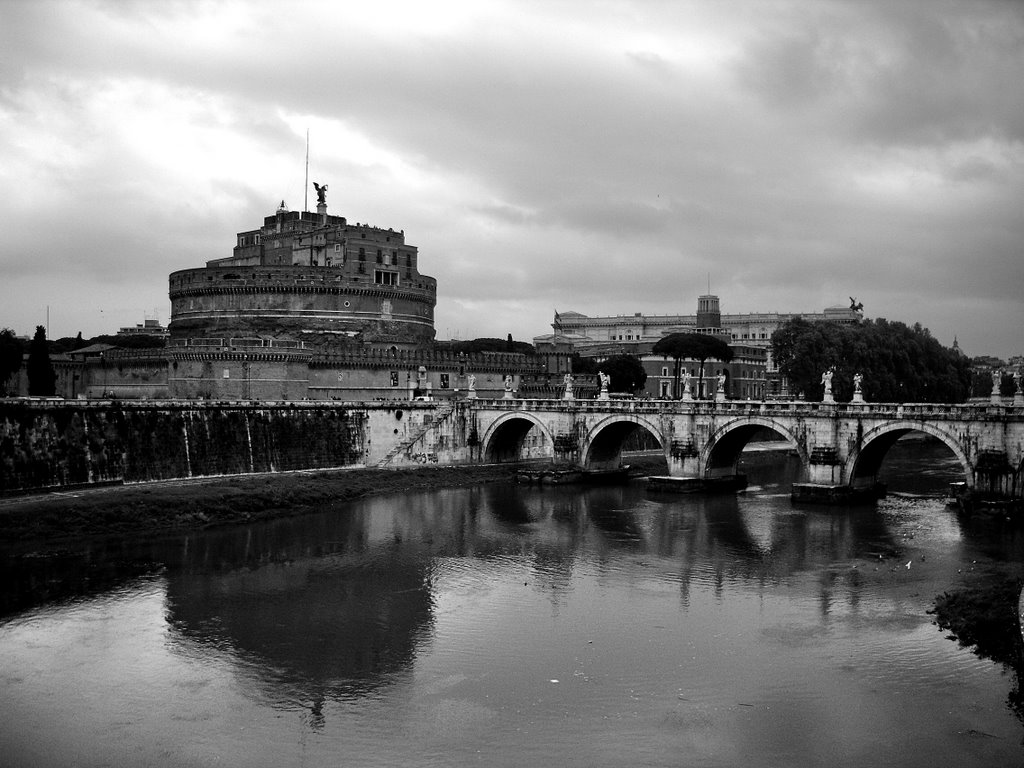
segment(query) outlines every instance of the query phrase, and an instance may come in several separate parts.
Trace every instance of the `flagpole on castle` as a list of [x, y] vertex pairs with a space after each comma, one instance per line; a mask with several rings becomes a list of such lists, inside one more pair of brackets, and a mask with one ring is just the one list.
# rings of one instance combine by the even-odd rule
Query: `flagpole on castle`
[[306, 142], [305, 175], [304, 194], [304, 212], [308, 210], [308, 189], [309, 185], [308, 178], [309, 154], [309, 130], [307, 127]]

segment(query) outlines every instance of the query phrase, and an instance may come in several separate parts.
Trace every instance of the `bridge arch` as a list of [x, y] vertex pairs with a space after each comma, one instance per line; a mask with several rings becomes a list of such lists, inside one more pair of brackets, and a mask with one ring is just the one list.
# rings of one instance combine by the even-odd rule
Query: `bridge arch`
[[918, 421], [900, 420], [879, 425], [865, 432], [859, 442], [859, 446], [851, 452], [845, 466], [844, 476], [851, 487], [863, 487], [875, 484], [882, 463], [890, 448], [902, 437], [911, 432], [918, 432], [932, 436], [942, 442], [953, 452], [963, 469], [967, 486], [974, 487], [974, 468], [972, 462], [958, 439], [944, 430]]
[[651, 433], [664, 451], [665, 440], [660, 427], [649, 419], [640, 415], [628, 413], [620, 413], [608, 416], [600, 420], [588, 430], [580, 452], [580, 465], [587, 469], [616, 469], [620, 466], [623, 445], [628, 437], [641, 427]]
[[516, 411], [502, 414], [489, 425], [481, 441], [481, 455], [484, 463], [501, 463], [518, 461], [523, 458], [522, 452], [528, 433], [535, 427], [539, 429], [547, 446], [553, 451], [554, 442], [550, 429], [532, 413]]
[[806, 471], [809, 461], [805, 447], [790, 428], [768, 417], [756, 416], [745, 416], [729, 422], [718, 428], [710, 437], [700, 455], [700, 466], [706, 478], [730, 476], [736, 475], [739, 458], [744, 448], [758, 432], [767, 429], [779, 434], [799, 456], [802, 470]]

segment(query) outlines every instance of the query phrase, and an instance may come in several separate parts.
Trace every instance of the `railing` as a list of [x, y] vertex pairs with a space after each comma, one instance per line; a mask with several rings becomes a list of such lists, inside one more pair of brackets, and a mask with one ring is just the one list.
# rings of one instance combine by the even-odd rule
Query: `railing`
[[239, 338], [193, 338], [172, 340], [168, 347], [175, 349], [198, 347], [202, 348], [211, 347], [234, 347], [288, 349], [307, 349], [311, 347], [305, 342], [299, 341], [255, 338]]
[[1008, 414], [1024, 418], [1024, 405], [977, 403], [945, 404], [927, 403], [832, 403], [797, 401], [749, 401], [739, 400], [713, 401], [702, 400], [684, 401], [673, 400], [521, 399], [479, 399], [471, 401], [474, 407], [505, 411], [560, 411], [671, 414], [679, 413], [780, 416], [832, 416], [851, 417], [878, 416], [910, 420], [931, 419], [947, 420], [958, 419], [1001, 418]]
[[319, 353], [314, 357], [313, 362], [318, 365], [348, 365], [364, 363], [388, 363], [400, 367], [404, 365], [424, 365], [428, 367], [442, 365], [453, 369], [465, 365], [468, 370], [477, 371], [485, 368], [489, 371], [524, 371], [534, 374], [542, 370], [542, 363], [531, 359], [523, 353], [505, 352], [481, 352], [461, 353], [445, 350], [360, 348], [356, 350]]

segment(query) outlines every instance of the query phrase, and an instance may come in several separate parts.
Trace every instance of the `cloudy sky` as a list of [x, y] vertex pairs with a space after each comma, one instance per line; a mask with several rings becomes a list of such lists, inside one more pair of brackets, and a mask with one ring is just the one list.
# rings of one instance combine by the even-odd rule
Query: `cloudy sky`
[[305, 135], [311, 136], [310, 180], [329, 184], [330, 213], [399, 230], [420, 250], [420, 270], [438, 278], [437, 337], [533, 336], [549, 332], [554, 309], [592, 314], [692, 313], [709, 283], [725, 312], [814, 311], [859, 299], [867, 316], [922, 323], [946, 345], [956, 337], [967, 354], [1024, 354], [1024, 2], [863, 0], [510, 0], [327, 2], [93, 2], [0, 0], [0, 193], [6, 226], [0, 245], [0, 324], [28, 334], [49, 315], [50, 337], [109, 332], [152, 316], [168, 321], [167, 274], [231, 254], [236, 232], [257, 227], [282, 199], [294, 210], [303, 206]]

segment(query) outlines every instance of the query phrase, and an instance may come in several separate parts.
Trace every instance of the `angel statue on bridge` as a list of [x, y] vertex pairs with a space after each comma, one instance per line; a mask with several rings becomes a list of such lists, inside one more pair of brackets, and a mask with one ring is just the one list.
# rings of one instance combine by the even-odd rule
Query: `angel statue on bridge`
[[832, 395], [832, 381], [834, 373], [834, 367], [831, 367], [823, 373], [821, 379], [821, 383], [824, 388], [824, 394], [827, 399]]

